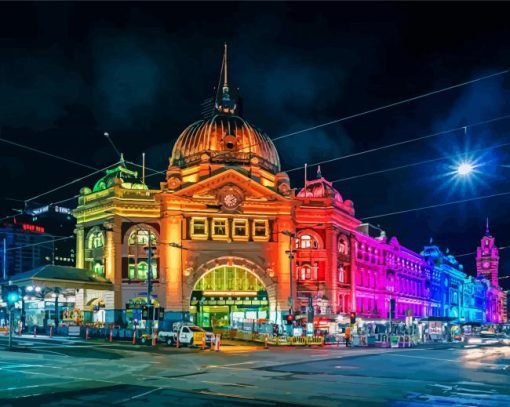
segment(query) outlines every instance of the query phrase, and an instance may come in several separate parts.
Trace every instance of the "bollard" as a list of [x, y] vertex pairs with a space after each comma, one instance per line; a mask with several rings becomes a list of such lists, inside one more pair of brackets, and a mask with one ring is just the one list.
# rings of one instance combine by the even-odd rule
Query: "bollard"
[[177, 349], [181, 347], [180, 346], [179, 334], [177, 333], [176, 347]]
[[157, 331], [154, 327], [153, 331], [152, 340], [152, 346], [156, 346], [157, 342]]
[[22, 326], [20, 326], [22, 325], [18, 326], [18, 336], [22, 336]]
[[268, 349], [268, 336], [266, 333], [264, 340], [264, 349]]
[[109, 341], [110, 342], [114, 341], [113, 340], [113, 330], [114, 329], [110, 328]]
[[50, 338], [53, 337], [53, 326], [50, 326], [50, 330], [49, 334]]
[[206, 346], [206, 335], [204, 334], [202, 338], [202, 350], [205, 350]]
[[210, 351], [213, 351], [215, 346], [216, 338], [213, 334], [213, 337], [211, 338], [210, 347]]
[[136, 330], [133, 331], [132, 344], [135, 345], [136, 343]]
[[221, 335], [219, 334], [217, 334], [216, 337], [215, 346], [215, 350], [216, 352], [220, 351], [220, 339]]
[[320, 347], [323, 347], [324, 346], [325, 338], [324, 336], [321, 336], [321, 340]]
[[88, 340], [89, 338], [89, 329], [90, 328], [86, 327], [85, 338], [85, 340]]
[[38, 327], [34, 326], [34, 339], [37, 335], [37, 328]]

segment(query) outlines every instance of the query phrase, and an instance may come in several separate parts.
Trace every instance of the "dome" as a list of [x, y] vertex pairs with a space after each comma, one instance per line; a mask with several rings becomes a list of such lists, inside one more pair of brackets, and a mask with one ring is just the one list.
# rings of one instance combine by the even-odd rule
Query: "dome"
[[199, 163], [203, 154], [208, 154], [211, 162], [222, 163], [227, 163], [249, 164], [253, 158], [257, 158], [260, 166], [273, 173], [280, 172], [280, 163], [277, 151], [272, 141], [264, 132], [255, 128], [242, 118], [236, 115], [225, 113], [217, 113], [212, 118], [199, 120], [186, 128], [178, 138], [173, 148], [170, 165], [185, 167]]
[[[170, 166], [186, 167], [195, 165], [205, 160], [213, 163], [226, 164], [237, 164], [244, 165], [257, 164], [274, 174], [280, 172], [280, 163], [277, 151], [271, 139], [262, 131], [254, 127], [235, 113], [238, 109], [236, 98], [231, 96], [227, 75], [227, 49], [225, 43], [225, 50], [222, 68], [224, 79], [221, 95], [217, 95], [214, 113], [211, 117], [197, 121], [186, 128], [178, 138], [174, 146], [170, 160]], [[205, 153], [209, 157], [203, 157]]]
[[296, 197], [307, 198], [332, 198], [339, 203], [344, 202], [340, 194], [332, 185], [332, 183], [323, 178], [319, 167], [318, 166], [317, 178], [314, 180], [306, 181], [306, 186], [299, 191]]

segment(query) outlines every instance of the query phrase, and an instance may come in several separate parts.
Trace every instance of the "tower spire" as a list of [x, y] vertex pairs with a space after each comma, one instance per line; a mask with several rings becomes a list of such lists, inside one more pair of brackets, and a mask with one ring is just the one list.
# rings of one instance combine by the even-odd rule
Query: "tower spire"
[[486, 236], [490, 236], [489, 224], [489, 220], [487, 216], [486, 221]]
[[224, 44], [224, 57], [223, 61], [224, 67], [224, 82], [223, 87], [225, 91], [225, 88], [228, 92], [228, 70], [227, 47], [228, 47], [226, 41]]

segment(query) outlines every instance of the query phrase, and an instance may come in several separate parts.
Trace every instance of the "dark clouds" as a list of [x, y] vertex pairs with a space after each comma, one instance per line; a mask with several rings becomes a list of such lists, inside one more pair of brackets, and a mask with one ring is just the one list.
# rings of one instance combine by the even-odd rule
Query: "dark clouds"
[[[3, 3], [0, 7], [0, 121], [3, 137], [100, 168], [117, 159], [103, 132], [107, 130], [127, 159], [141, 163], [141, 152], [146, 151], [149, 167], [165, 169], [174, 140], [185, 127], [199, 117], [202, 100], [213, 95], [218, 79], [223, 41], [230, 43], [230, 84], [240, 88], [246, 118], [273, 138], [509, 67], [510, 55], [506, 39], [510, 34], [504, 6], [464, 4], [460, 30], [457, 4], [353, 3], [196, 3]], [[335, 157], [509, 113], [509, 79], [505, 76], [288, 138], [276, 142], [284, 170]], [[509, 161], [504, 148], [484, 156], [489, 174], [471, 190], [454, 189], [442, 176], [448, 163], [437, 163], [334, 184], [345, 199], [353, 199], [359, 217], [386, 213], [475, 195], [505, 191], [507, 184], [497, 165]], [[374, 222], [417, 251], [431, 235], [455, 252], [471, 252], [483, 230], [484, 217], [494, 218], [494, 233], [501, 244], [510, 244], [504, 199], [381, 218]], [[445, 157], [506, 141], [510, 124], [503, 122], [468, 130], [468, 134], [452, 134], [399, 148], [323, 165], [323, 175], [332, 180], [437, 157]], [[2, 144], [0, 167], [13, 197], [26, 198], [86, 174], [86, 170]], [[291, 172], [293, 186], [301, 186], [303, 171]], [[12, 202], [0, 202], [3, 214], [11, 208]], [[74, 191], [67, 191], [49, 200], [64, 199]], [[151, 177], [156, 187], [160, 179]]]

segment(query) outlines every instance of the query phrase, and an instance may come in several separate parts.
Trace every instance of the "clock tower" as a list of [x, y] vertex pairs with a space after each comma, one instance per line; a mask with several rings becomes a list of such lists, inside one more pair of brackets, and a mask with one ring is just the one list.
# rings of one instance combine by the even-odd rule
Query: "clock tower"
[[486, 230], [485, 234], [481, 240], [481, 246], [477, 248], [476, 262], [477, 274], [478, 276], [482, 276], [486, 278], [490, 281], [492, 286], [499, 287], [498, 278], [499, 256], [498, 249], [495, 245], [495, 238], [490, 233], [489, 227], [487, 218]]

